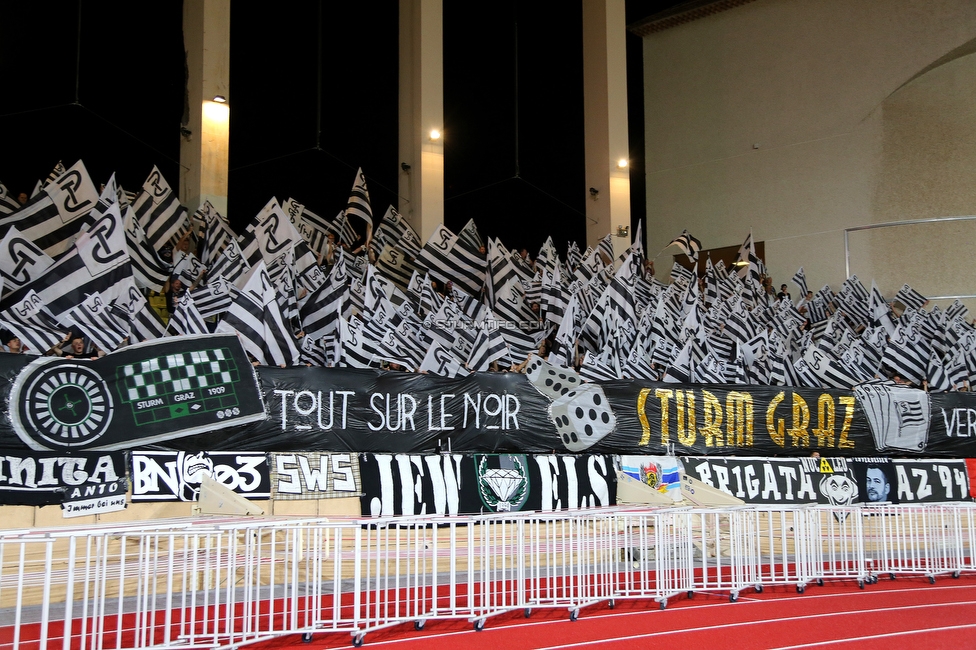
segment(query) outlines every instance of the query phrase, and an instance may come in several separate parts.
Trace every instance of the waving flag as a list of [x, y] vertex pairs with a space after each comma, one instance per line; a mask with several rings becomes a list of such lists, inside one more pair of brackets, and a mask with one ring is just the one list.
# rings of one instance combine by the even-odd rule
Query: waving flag
[[700, 241], [685, 230], [684, 230], [681, 235], [670, 242], [667, 246], [675, 245], [679, 247], [692, 263], [697, 264], [699, 253], [702, 247]]
[[168, 242], [180, 238], [189, 231], [190, 227], [186, 209], [179, 202], [178, 198], [166, 181], [157, 167], [153, 168], [143, 185], [143, 191], [137, 198], [133, 207], [136, 216], [146, 233], [148, 241], [154, 249], [159, 250]]

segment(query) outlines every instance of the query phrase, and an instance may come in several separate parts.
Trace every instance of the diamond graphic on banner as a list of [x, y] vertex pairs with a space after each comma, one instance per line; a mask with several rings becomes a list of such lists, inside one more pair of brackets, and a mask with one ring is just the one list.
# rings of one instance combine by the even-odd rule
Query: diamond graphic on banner
[[490, 510], [496, 512], [519, 511], [524, 504], [529, 495], [529, 478], [526, 457], [522, 455], [497, 455], [486, 454], [474, 456], [480, 498], [483, 504]]
[[523, 476], [517, 470], [497, 469], [489, 469], [483, 474], [483, 479], [498, 497], [502, 501], [507, 502], [524, 480]]

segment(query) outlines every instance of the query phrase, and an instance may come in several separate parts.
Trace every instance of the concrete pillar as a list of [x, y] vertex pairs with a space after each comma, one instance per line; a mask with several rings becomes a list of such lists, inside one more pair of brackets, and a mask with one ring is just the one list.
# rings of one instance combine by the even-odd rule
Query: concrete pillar
[[[583, 52], [585, 167], [587, 202], [587, 244], [593, 246], [609, 232], [617, 233], [620, 227], [630, 227], [630, 194], [627, 99], [625, 0], [583, 0]], [[614, 237], [614, 251], [617, 256], [629, 247], [631, 234], [624, 237]], [[622, 160], [626, 166], [619, 166]]]
[[[399, 147], [401, 166], [399, 178], [399, 211], [425, 241], [444, 220], [444, 138], [451, 136], [443, 131], [443, 23], [442, 0], [400, 0], [399, 11], [400, 36], [399, 79]], [[432, 137], [432, 131], [436, 131], [440, 137]]]
[[[183, 0], [183, 30], [188, 72], [187, 89], [189, 108], [189, 123], [185, 126], [190, 132], [182, 137], [180, 154], [181, 172], [179, 195], [181, 203], [193, 212], [207, 199], [223, 216], [227, 214], [229, 133], [229, 71], [230, 0]], [[216, 96], [228, 100], [223, 103], [213, 101]]]

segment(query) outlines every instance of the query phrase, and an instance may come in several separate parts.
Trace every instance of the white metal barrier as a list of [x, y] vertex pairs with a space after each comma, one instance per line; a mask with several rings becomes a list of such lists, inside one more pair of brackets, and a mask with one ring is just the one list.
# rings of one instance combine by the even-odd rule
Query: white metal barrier
[[808, 583], [816, 579], [822, 583], [822, 577], [815, 561], [817, 555], [813, 547], [817, 541], [815, 533], [819, 528], [819, 511], [813, 507], [781, 508], [760, 507], [751, 510], [757, 543], [756, 548], [757, 557], [756, 568], [757, 589], [761, 591], [763, 586], [778, 585], [793, 585], [799, 593], [803, 593]]
[[812, 581], [856, 580], [862, 588], [879, 574], [935, 576], [976, 570], [976, 508], [969, 503], [927, 506], [755, 508], [612, 508], [550, 513], [513, 513], [452, 517], [435, 516], [337, 520], [307, 519], [212, 519], [0, 532], [0, 650], [120, 650], [132, 648], [229, 648], [286, 635], [347, 634], [359, 646], [370, 631], [411, 622], [420, 629], [430, 619], [462, 619], [481, 629], [488, 618], [510, 611], [562, 608], [575, 620], [584, 606], [623, 599], [653, 599], [663, 608], [677, 595], [720, 591], [734, 602], [745, 588], [793, 584], [801, 593]]
[[893, 578], [898, 575], [923, 575], [934, 584], [937, 575], [950, 574], [957, 578], [965, 566], [964, 559], [968, 535], [964, 536], [963, 519], [971, 509], [945, 505], [914, 506], [910, 505], [878, 505], [864, 508], [863, 519], [866, 539], [876, 540], [876, 571], [881, 574], [888, 574]]

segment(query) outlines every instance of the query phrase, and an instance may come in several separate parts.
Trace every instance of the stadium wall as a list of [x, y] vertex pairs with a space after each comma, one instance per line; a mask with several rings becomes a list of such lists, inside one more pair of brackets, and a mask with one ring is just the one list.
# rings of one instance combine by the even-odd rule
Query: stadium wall
[[[896, 221], [976, 214], [976, 185], [972, 181], [976, 150], [976, 5], [966, 0], [759, 0], [644, 36], [648, 249], [652, 255], [687, 227], [708, 248], [740, 244], [751, 227], [755, 241], [766, 241], [766, 262], [777, 288], [803, 264], [810, 286], [839, 285], [845, 277], [844, 228]], [[920, 227], [911, 226], [851, 233], [851, 270], [869, 284], [873, 277], [888, 298], [906, 281], [927, 296], [975, 294], [967, 269], [976, 221]]]

